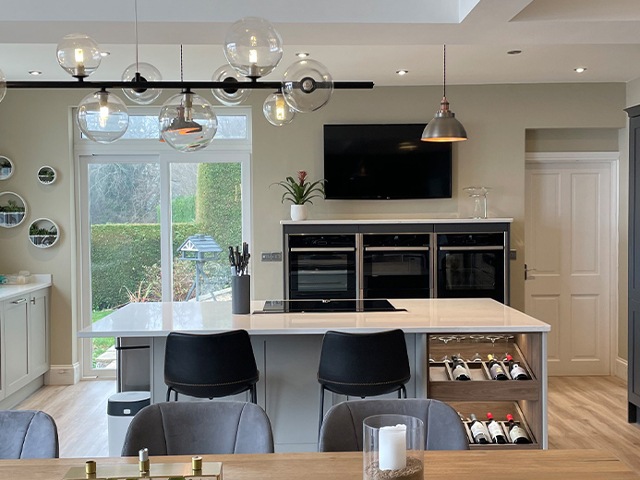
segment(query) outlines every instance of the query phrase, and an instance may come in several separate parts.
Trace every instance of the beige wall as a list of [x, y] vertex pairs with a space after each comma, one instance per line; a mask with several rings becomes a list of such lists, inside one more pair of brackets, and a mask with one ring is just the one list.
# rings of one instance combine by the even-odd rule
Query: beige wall
[[[512, 304], [517, 308], [523, 307], [524, 199], [524, 162], [527, 130], [568, 129], [576, 133], [586, 128], [602, 131], [624, 128], [625, 84], [582, 84], [574, 85], [449, 86], [448, 95], [452, 108], [467, 130], [470, 140], [454, 146], [454, 197], [446, 200], [378, 201], [317, 201], [310, 209], [310, 218], [415, 218], [468, 216], [471, 205], [461, 188], [475, 184], [490, 185], [489, 210], [490, 216], [513, 217], [512, 246], [518, 250], [518, 259], [512, 263]], [[0, 190], [14, 190], [24, 196], [30, 206], [29, 221], [44, 215], [53, 219], [61, 226], [62, 236], [59, 244], [48, 250], [37, 250], [29, 245], [26, 225], [11, 229], [0, 229], [0, 273], [28, 269], [34, 272], [53, 272], [56, 285], [52, 299], [53, 326], [52, 359], [53, 364], [68, 364], [77, 359], [74, 337], [72, 270], [77, 253], [73, 241], [73, 191], [70, 148], [69, 107], [79, 102], [83, 92], [56, 91], [51, 93], [11, 90], [0, 106], [0, 153], [11, 157], [16, 164], [16, 175], [0, 184]], [[259, 263], [259, 252], [282, 250], [280, 220], [288, 218], [289, 206], [280, 204], [281, 191], [268, 185], [303, 168], [314, 180], [322, 176], [322, 124], [327, 123], [372, 123], [427, 122], [438, 108], [441, 92], [439, 87], [414, 87], [398, 88], [380, 87], [370, 91], [336, 91], [329, 104], [318, 112], [298, 115], [291, 125], [281, 128], [272, 127], [262, 117], [261, 106], [267, 92], [254, 91], [249, 99], [253, 107], [252, 206], [253, 298], [277, 298], [282, 296], [282, 263]], [[61, 180], [49, 187], [40, 187], [35, 178], [35, 170], [47, 163], [61, 172]], [[589, 143], [589, 149], [608, 150], [611, 146], [610, 135], [604, 135], [602, 142]], [[407, 181], [411, 181], [411, 172], [407, 172]]]

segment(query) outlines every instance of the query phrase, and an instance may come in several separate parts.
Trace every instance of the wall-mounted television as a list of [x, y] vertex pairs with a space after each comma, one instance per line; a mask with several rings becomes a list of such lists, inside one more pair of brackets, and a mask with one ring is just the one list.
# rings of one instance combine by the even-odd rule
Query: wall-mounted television
[[452, 146], [450, 142], [424, 142], [420, 140], [425, 124], [329, 124], [324, 126], [324, 167], [325, 191], [327, 199], [427, 199], [452, 197]]

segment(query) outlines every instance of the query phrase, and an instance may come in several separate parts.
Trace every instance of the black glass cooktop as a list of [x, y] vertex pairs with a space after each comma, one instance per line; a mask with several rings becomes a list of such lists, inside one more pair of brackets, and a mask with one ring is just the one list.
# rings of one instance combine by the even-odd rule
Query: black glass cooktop
[[365, 299], [361, 300], [345, 299], [306, 299], [302, 300], [266, 300], [263, 309], [253, 313], [276, 313], [325, 312], [329, 313], [340, 312], [373, 312], [396, 311], [405, 311], [407, 310], [394, 307], [387, 299]]

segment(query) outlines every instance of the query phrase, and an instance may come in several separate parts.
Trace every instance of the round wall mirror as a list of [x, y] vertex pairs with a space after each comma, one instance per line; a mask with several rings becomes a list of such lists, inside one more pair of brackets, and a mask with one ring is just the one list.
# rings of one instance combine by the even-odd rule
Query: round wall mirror
[[8, 157], [4, 156], [0, 156], [0, 180], [5, 180], [9, 178], [13, 174], [14, 166], [12, 162]]
[[57, 176], [57, 172], [53, 167], [47, 166], [43, 166], [39, 168], [37, 176], [38, 176], [38, 181], [42, 184], [47, 185], [51, 184], [55, 182]]
[[47, 248], [51, 247], [57, 243], [59, 238], [59, 226], [53, 221], [46, 218], [39, 218], [31, 223], [29, 229], [29, 239], [33, 246], [40, 248]]
[[23, 198], [19, 195], [13, 192], [2, 192], [0, 195], [0, 227], [11, 228], [20, 225], [26, 217], [27, 205]]

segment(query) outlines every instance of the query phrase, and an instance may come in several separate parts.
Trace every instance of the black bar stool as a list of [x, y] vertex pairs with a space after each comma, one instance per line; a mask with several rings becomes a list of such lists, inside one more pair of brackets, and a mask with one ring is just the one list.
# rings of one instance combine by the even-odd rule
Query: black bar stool
[[165, 383], [168, 387], [166, 400], [169, 401], [171, 391], [174, 391], [174, 400], [178, 400], [178, 393], [200, 398], [212, 398], [233, 395], [249, 390], [252, 403], [257, 403], [256, 384], [259, 378], [259, 373], [247, 330], [235, 330], [217, 334], [193, 334], [170, 332], [167, 338], [165, 352], [164, 377]]
[[319, 429], [322, 424], [324, 411], [324, 389], [339, 394], [364, 398], [398, 391], [398, 398], [407, 397], [405, 385], [411, 377], [404, 333], [401, 329], [380, 332], [359, 334], [330, 331], [325, 333], [322, 345], [318, 373], [318, 380], [320, 384], [320, 398]]

